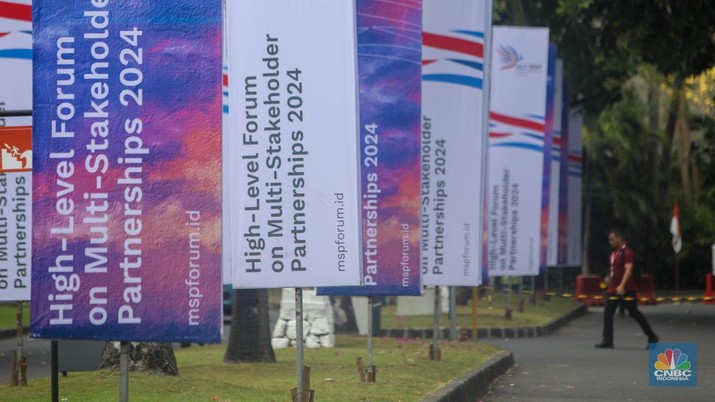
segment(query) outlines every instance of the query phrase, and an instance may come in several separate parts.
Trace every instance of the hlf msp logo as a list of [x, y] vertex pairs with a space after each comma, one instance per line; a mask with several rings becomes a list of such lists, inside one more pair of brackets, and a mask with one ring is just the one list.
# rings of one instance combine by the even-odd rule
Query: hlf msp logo
[[539, 63], [530, 63], [525, 60], [524, 56], [520, 53], [512, 46], [508, 44], [502, 44], [496, 50], [501, 66], [500, 71], [514, 69], [517, 75], [523, 76], [524, 75], [541, 72], [543, 68], [543, 64]]
[[697, 383], [697, 352], [696, 345], [692, 343], [663, 343], [657, 345], [649, 351], [649, 365], [650, 377], [649, 384], [652, 386], [695, 386]]

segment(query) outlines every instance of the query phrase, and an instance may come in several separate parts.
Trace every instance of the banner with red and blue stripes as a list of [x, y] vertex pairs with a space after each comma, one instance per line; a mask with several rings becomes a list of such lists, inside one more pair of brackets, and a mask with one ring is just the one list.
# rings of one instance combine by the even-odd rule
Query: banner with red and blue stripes
[[550, 155], [551, 145], [546, 126], [548, 49], [548, 28], [494, 27], [493, 43], [492, 78], [489, 133], [489, 182], [487, 190], [488, 203], [487, 212], [487, 237], [489, 276], [537, 275], [545, 246], [542, 235], [543, 202], [545, 178], [545, 153]]

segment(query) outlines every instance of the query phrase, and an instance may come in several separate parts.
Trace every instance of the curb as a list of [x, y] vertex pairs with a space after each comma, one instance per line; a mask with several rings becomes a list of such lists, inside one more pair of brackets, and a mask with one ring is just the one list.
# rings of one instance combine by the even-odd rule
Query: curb
[[[14, 328], [10, 329], [0, 330], [0, 340], [5, 340], [13, 338], [16, 338], [17, 334], [17, 328]], [[23, 327], [23, 335], [27, 335], [29, 331], [29, 327]]]
[[[540, 336], [547, 335], [554, 332], [572, 320], [588, 313], [588, 305], [582, 304], [563, 315], [552, 320], [541, 326], [497, 328], [499, 327], [487, 328], [478, 328], [476, 338], [519, 338]], [[422, 329], [418, 328], [398, 329], [380, 329], [379, 336], [385, 337], [408, 338], [433, 338], [433, 329]], [[460, 333], [469, 338], [473, 337], [471, 328], [460, 328]], [[443, 339], [449, 339], [449, 328], [442, 328], [440, 336]]]
[[487, 392], [492, 382], [515, 364], [512, 352], [501, 352], [479, 367], [472, 370], [453, 380], [434, 394], [426, 398], [422, 399], [422, 402], [471, 402], [476, 400]]

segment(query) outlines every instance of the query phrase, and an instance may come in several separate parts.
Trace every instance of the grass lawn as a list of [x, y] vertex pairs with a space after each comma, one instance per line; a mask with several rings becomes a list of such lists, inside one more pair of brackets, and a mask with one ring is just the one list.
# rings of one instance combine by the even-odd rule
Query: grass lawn
[[[495, 293], [491, 301], [486, 297], [477, 300], [477, 328], [498, 327], [513, 327], [542, 325], [580, 305], [569, 298], [555, 297], [545, 300], [537, 297], [536, 304], [531, 304], [528, 295], [523, 296], [524, 312], [518, 312], [519, 295], [512, 295], [512, 307], [513, 311], [511, 320], [506, 320], [505, 308], [506, 300], [504, 293]], [[381, 328], [433, 328], [433, 315], [413, 316], [396, 316], [397, 309], [396, 305], [387, 305], [382, 308], [381, 315]], [[462, 328], [472, 328], [472, 311], [471, 302], [466, 306], [457, 306], [457, 327]], [[444, 328], [450, 325], [449, 316], [446, 312], [440, 316], [440, 327]]]
[[[7, 303], [3, 302], [0, 305], [0, 330], [7, 329], [12, 329], [16, 328], [17, 318], [17, 306], [16, 302]], [[24, 326], [29, 325], [29, 303], [25, 302], [23, 305], [23, 318]]]
[[[335, 349], [305, 349], [305, 364], [311, 367], [312, 388], [318, 401], [384, 401], [388, 402], [417, 401], [433, 393], [452, 379], [477, 366], [496, 354], [499, 350], [489, 345], [470, 342], [441, 343], [442, 360], [438, 362], [429, 361], [428, 354], [430, 340], [405, 340], [378, 338], [374, 340], [374, 363], [377, 367], [377, 381], [373, 383], [360, 383], [355, 363], [358, 356], [367, 364], [366, 338], [358, 336], [338, 336]], [[140, 373], [130, 373], [130, 401], [290, 401], [290, 388], [295, 387], [296, 369], [295, 349], [276, 349], [277, 364], [249, 364], [229, 365], [222, 362], [225, 344], [175, 350], [181, 376], [170, 377]], [[109, 401], [118, 399], [118, 374], [107, 371], [69, 373], [67, 378], [60, 377], [60, 401]], [[50, 378], [30, 380], [27, 387], [0, 386], [0, 398], [4, 401], [46, 401], [50, 399]]]
[[[482, 343], [441, 341], [442, 360], [434, 363], [427, 358], [431, 340], [411, 340], [380, 338], [374, 339], [374, 363], [377, 367], [377, 383], [360, 383], [355, 364], [357, 357], [361, 357], [367, 366], [367, 338], [358, 336], [338, 336], [336, 349], [305, 349], [305, 364], [311, 367], [312, 388], [316, 391], [316, 399], [328, 401], [418, 401], [431, 394], [451, 380], [486, 361], [499, 351], [493, 347]], [[222, 361], [226, 345], [196, 346], [175, 351], [180, 371], [179, 378], [141, 373], [130, 373], [130, 400], [135, 401], [290, 401], [289, 390], [296, 385], [295, 349], [276, 349], [277, 363], [226, 365]], [[523, 313], [517, 311], [519, 297], [513, 297], [513, 316], [511, 320], [505, 320], [505, 295], [496, 294], [490, 302], [486, 297], [478, 301], [477, 313], [478, 327], [497, 327], [541, 325], [579, 305], [567, 298], [553, 297], [549, 301], [538, 299], [535, 305], [525, 298]], [[118, 399], [118, 374], [109, 371], [71, 372], [67, 378], [60, 378], [60, 401], [101, 401]], [[45, 401], [50, 399], [50, 378], [32, 379], [28, 387], [8, 387], [0, 384], [0, 399], [4, 401]], [[382, 328], [432, 328], [431, 315], [396, 317], [396, 305], [385, 305], [381, 311]], [[16, 304], [0, 304], [0, 328], [15, 328]], [[458, 306], [458, 327], [470, 328], [472, 315], [471, 306]], [[449, 326], [448, 314], [442, 314], [440, 325], [444, 328]], [[25, 318], [29, 317], [25, 303]]]

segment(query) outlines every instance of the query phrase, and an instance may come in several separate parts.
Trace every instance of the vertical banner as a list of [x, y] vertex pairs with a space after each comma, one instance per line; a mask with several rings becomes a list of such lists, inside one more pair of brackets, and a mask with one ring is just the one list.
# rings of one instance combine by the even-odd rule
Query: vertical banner
[[422, 291], [421, 274], [419, 265], [420, 255], [420, 187], [419, 176], [422, 39], [422, 9], [420, 0], [390, 3], [378, 0], [357, 0], [357, 24], [361, 154], [363, 254], [363, 286], [349, 287], [320, 288], [320, 294], [365, 296], [374, 295], [420, 295]]
[[569, 144], [569, 119], [570, 115], [568, 81], [564, 78], [562, 82], [561, 125], [561, 134], [559, 162], [559, 193], [558, 228], [557, 265], [566, 265], [568, 262], [567, 254], [569, 237], [568, 231], [569, 221], [569, 201], [568, 197], [569, 193]]
[[[0, 1], [0, 110], [32, 110], [32, 22], [31, 0]], [[20, 117], [4, 118], [0, 117], [0, 127], [9, 126], [31, 126], [31, 117]]]
[[244, 288], [334, 286], [360, 284], [360, 253], [359, 153], [357, 109], [355, 5], [353, 1], [315, 0], [238, 0], [227, 2], [229, 96], [229, 170], [235, 174], [230, 180], [231, 257], [234, 268], [233, 287]]
[[173, 0], [145, 2], [61, 2], [45, 0], [34, 2], [34, 104], [33, 237], [32, 307], [31, 337], [140, 341], [220, 342], [221, 320], [221, 9], [219, 0], [203, 1]]
[[556, 59], [553, 83], [553, 97], [551, 105], [553, 109], [552, 150], [549, 160], [551, 164], [550, 167], [549, 199], [548, 208], [548, 240], [547, 265], [554, 266], [558, 264], [559, 207], [560, 205], [559, 199], [560, 189], [562, 140], [562, 111], [563, 83], [563, 61]]
[[[0, 117], [0, 301], [30, 301], [31, 249], [31, 213], [32, 183], [31, 179], [32, 157], [31, 117]], [[13, 1], [0, 1], [0, 111], [32, 110], [32, 13], [30, 0], [15, 0]]]
[[483, 132], [485, 94], [483, 90], [485, 21], [485, 1], [454, 1], [424, 0], [423, 52], [423, 93], [421, 175], [422, 189], [422, 269], [425, 285], [475, 286], [481, 283], [483, 180], [487, 147], [487, 139]]
[[552, 182], [551, 182], [554, 122], [555, 96], [556, 57], [557, 49], [555, 44], [549, 44], [548, 51], [547, 77], [546, 98], [545, 124], [544, 147], [544, 154], [542, 198], [540, 252], [540, 272], [545, 272], [547, 268], [549, 255], [549, 235], [551, 196]]
[[488, 170], [489, 184], [487, 189], [488, 205], [488, 256], [490, 276], [537, 275], [541, 258], [542, 199], [544, 175], [545, 121], [548, 51], [548, 28], [493, 27], [493, 48], [490, 126], [489, 166]]
[[0, 301], [30, 301], [31, 270], [31, 252], [32, 236], [31, 232], [32, 212], [32, 132], [31, 127], [0, 127]]
[[582, 262], [582, 187], [583, 163], [582, 130], [583, 120], [583, 116], [580, 110], [575, 110], [569, 113], [568, 166], [568, 231], [567, 260], [566, 264], [572, 266], [579, 266]]

